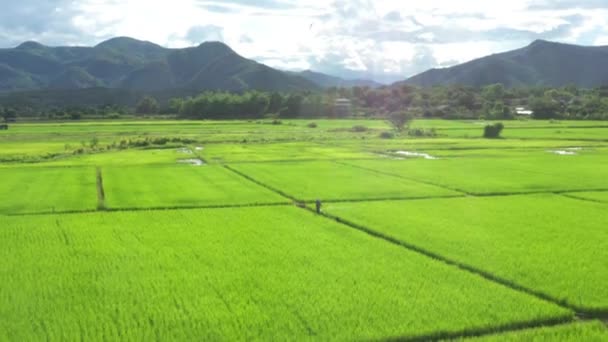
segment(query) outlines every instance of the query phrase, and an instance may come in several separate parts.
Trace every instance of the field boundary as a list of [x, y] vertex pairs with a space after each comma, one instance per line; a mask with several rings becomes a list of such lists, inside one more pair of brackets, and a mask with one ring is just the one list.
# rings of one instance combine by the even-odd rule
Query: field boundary
[[97, 210], [106, 210], [105, 196], [105, 192], [103, 184], [103, 178], [102, 171], [101, 167], [97, 167], [96, 170], [96, 178], [97, 200]]
[[[570, 193], [561, 193], [557, 194], [560, 195], [564, 197], [576, 200], [584, 201], [589, 202], [604, 204], [608, 203], [607, 201], [598, 200], [598, 199], [589, 198], [581, 197], [574, 195], [573, 195]], [[590, 191], [593, 192], [606, 192], [604, 191]]]
[[[185, 210], [210, 209], [220, 209], [239, 208], [260, 207], [289, 206], [293, 205], [293, 203], [287, 201], [285, 202], [251, 203], [245, 204], [206, 205], [196, 206], [179, 206], [157, 207], [139, 207], [117, 208], [106, 208], [102, 211], [109, 213], [116, 212], [129, 212], [152, 211], [162, 211]], [[101, 211], [97, 209], [91, 210], [79, 210], [57, 211], [51, 211], [28, 213], [0, 214], [6, 217], [40, 216], [60, 214], [61, 215], [75, 215], [80, 214], [95, 213]]]
[[[11, 213], [0, 214], [8, 217], [13, 216], [34, 216], [58, 214], [83, 214], [101, 211], [111, 212], [169, 210], [213, 209], [232, 208], [238, 208], [272, 206], [293, 205], [304, 207], [308, 204], [314, 203], [314, 200], [299, 200], [281, 191], [279, 191], [233, 169], [230, 170], [236, 173], [236, 174], [281, 196], [289, 200], [284, 202], [260, 202], [236, 204], [201, 205], [179, 206], [162, 206], [111, 208], [104, 204], [104, 208], [57, 211], [50, 211]], [[608, 192], [608, 189], [585, 189], [583, 190], [534, 191], [530, 192], [496, 193], [486, 194], [463, 194], [411, 197], [360, 198], [330, 199], [321, 199], [323, 203], [350, 203], [371, 202], [394, 201], [416, 201], [438, 199], [481, 198], [536, 195], [542, 194], [563, 196], [570, 199], [606, 204], [607, 202], [573, 196], [567, 194], [582, 192]]]

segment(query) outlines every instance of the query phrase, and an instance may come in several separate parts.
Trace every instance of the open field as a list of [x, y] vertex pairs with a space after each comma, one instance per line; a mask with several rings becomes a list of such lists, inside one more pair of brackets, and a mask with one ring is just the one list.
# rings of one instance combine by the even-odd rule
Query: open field
[[345, 230], [337, 224], [294, 207], [278, 208], [259, 208], [76, 215], [5, 218], [1, 232], [3, 266], [1, 292], [12, 294], [0, 298], [2, 310], [13, 318], [0, 322], [1, 335], [11, 340], [51, 339], [72, 340], [103, 335], [110, 340], [138, 338], [206, 340], [293, 339], [371, 339], [392, 336], [409, 337], [483, 330], [493, 326], [517, 326], [525, 323], [569, 319], [572, 315], [565, 309], [496, 284], [352, 230]]
[[[0, 340], [369, 340], [400, 339], [577, 340], [606, 340], [608, 252], [608, 123], [588, 121], [505, 121], [504, 139], [480, 139], [484, 124], [477, 121], [416, 120], [411, 126], [435, 130], [438, 136], [416, 138], [400, 133], [392, 139], [381, 139], [379, 134], [392, 129], [382, 120], [320, 120], [285, 120], [278, 126], [265, 121], [123, 121], [11, 124], [8, 131], [0, 131], [0, 276], [0, 317]], [[313, 213], [317, 198], [322, 201], [322, 215]], [[197, 160], [198, 165], [183, 164], [188, 158]]]
[[117, 167], [103, 168], [104, 185], [106, 196], [106, 208], [111, 209], [138, 208], [165, 208], [240, 205], [268, 203], [289, 203], [286, 199], [219, 166], [205, 166], [199, 167], [187, 165], [172, 165], [152, 167], [147, 166]]
[[33, 168], [22, 167], [18, 168], [0, 169], [0, 214], [18, 214], [44, 212], [49, 213], [54, 212], [95, 210], [97, 203], [96, 180], [95, 169], [86, 167], [70, 168]]
[[328, 204], [328, 213], [438, 255], [496, 276], [512, 283], [543, 294], [578, 309], [591, 312], [608, 312], [608, 289], [604, 285], [608, 271], [608, 231], [601, 222], [608, 222], [608, 212], [603, 204], [580, 201], [555, 195], [530, 195], [526, 196], [504, 196], [489, 198], [468, 198], [362, 203], [344, 203]]
[[[472, 194], [502, 194], [528, 192], [586, 190], [608, 190], [608, 184], [604, 181], [608, 176], [608, 168], [597, 168], [597, 164], [608, 164], [608, 153], [603, 150], [597, 153], [573, 152], [577, 155], [559, 155], [543, 151], [514, 153], [510, 150], [506, 152], [502, 151], [493, 155], [474, 155], [469, 158], [446, 158], [427, 160], [421, 158], [401, 160], [380, 160], [344, 161], [349, 165], [357, 166], [365, 170], [371, 170], [412, 180], [424, 182]], [[398, 154], [393, 157], [402, 159]]]
[[318, 162], [260, 163], [240, 164], [233, 166], [234, 169], [285, 193], [289, 196], [302, 201], [312, 201], [316, 199], [331, 200], [368, 199], [397, 198], [401, 197], [410, 198], [453, 196], [459, 194], [456, 192], [391, 176], [378, 174], [346, 165], [342, 165], [332, 162], [320, 161]]

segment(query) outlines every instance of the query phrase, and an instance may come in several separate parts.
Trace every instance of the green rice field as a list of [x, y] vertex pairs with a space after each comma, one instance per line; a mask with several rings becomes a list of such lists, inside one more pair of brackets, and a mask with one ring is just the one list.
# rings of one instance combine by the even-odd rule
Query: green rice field
[[95, 169], [90, 167], [50, 168], [40, 168], [18, 167], [19, 168], [0, 169], [0, 214], [49, 213], [53, 212], [94, 210], [97, 204], [96, 183]]
[[404, 202], [398, 201], [366, 203], [331, 203], [327, 209], [329, 214], [379, 232], [433, 253], [497, 276], [510, 282], [541, 293], [582, 310], [608, 312], [608, 288], [604, 286], [608, 269], [608, 230], [601, 222], [608, 222], [608, 212], [605, 205], [554, 195], [538, 195], [424, 200]]
[[220, 166], [197, 167], [186, 165], [166, 165], [154, 167], [147, 166], [111, 167], [103, 168], [103, 177], [106, 194], [105, 203], [109, 209], [131, 208], [162, 208], [240, 205], [267, 203], [288, 203], [289, 201], [274, 192], [255, 184]]
[[0, 133], [0, 341], [132, 341], [369, 340], [608, 341], [608, 124], [591, 121], [506, 121], [501, 139], [481, 139], [484, 121], [415, 120], [411, 126], [437, 132], [435, 137], [414, 137], [398, 133], [390, 140], [379, 136], [392, 128], [383, 120], [283, 120], [281, 124], [259, 121], [100, 121], [57, 123], [16, 123]]

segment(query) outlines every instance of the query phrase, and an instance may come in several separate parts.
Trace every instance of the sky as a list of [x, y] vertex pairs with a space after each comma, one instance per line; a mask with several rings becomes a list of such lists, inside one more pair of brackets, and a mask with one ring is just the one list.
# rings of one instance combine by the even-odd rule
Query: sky
[[454, 0], [175, 0], [168, 1], [134, 0], [1, 0], [3, 4], [0, 14], [0, 47], [14, 47], [25, 41], [33, 40], [50, 46], [94, 45], [115, 36], [127, 36], [172, 48], [196, 46], [205, 41], [223, 41], [241, 55], [280, 69], [319, 71], [346, 78], [364, 78], [386, 83], [404, 79], [429, 69], [447, 67], [480, 57], [525, 46], [537, 39], [587, 45], [608, 45], [608, 0], [510, 0], [506, 1]]

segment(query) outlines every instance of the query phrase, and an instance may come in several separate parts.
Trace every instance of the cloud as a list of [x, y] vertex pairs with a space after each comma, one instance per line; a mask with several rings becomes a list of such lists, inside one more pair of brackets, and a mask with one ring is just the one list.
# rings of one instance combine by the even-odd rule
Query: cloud
[[384, 16], [384, 19], [388, 21], [399, 21], [401, 20], [401, 16], [399, 12], [397, 11], [391, 11]]
[[222, 5], [214, 3], [207, 3], [205, 4], [200, 4], [199, 6], [204, 9], [211, 12], [224, 13], [233, 13], [238, 12], [238, 9], [236, 9], [232, 7]]
[[39, 40], [44, 43], [49, 45], [58, 44], [64, 44], [78, 41], [82, 38], [91, 38], [85, 33], [81, 32], [78, 28], [73, 25], [72, 18], [79, 14], [78, 10], [72, 6], [72, 1], [66, 0], [51, 0], [47, 1], [35, 0], [23, 0], [3, 3], [0, 13], [0, 33], [3, 37], [3, 43], [9, 46], [18, 44], [24, 40]]
[[286, 1], [278, 0], [226, 0], [218, 1], [201, 0], [197, 1], [198, 5], [203, 7], [223, 5], [234, 5], [251, 7], [255, 8], [276, 9], [284, 9], [295, 8], [296, 6], [295, 2]]
[[240, 36], [239, 42], [245, 44], [249, 44], [254, 42], [252, 38], [249, 36], [245, 34], [244, 34]]
[[427, 0], [421, 1], [361, 0], [174, 0], [170, 2], [142, 0], [6, 0], [0, 13], [0, 47], [13, 47], [26, 40], [35, 40], [48, 45], [93, 45], [112, 36], [129, 36], [174, 48], [197, 45], [204, 41], [221, 40], [247, 58], [255, 58], [272, 66], [291, 69], [307, 68], [350, 78], [368, 77], [383, 81], [399, 80], [432, 67], [445, 67], [487, 55], [525, 46], [537, 38], [580, 44], [608, 44], [608, 0], [512, 0], [503, 2], [468, 0]]
[[528, 7], [529, 10], [547, 10], [568, 9], [572, 9], [576, 8], [583, 9], [608, 9], [608, 2], [605, 0], [587, 0], [583, 1], [579, 0], [536, 0], [531, 3]]
[[186, 40], [194, 44], [199, 44], [206, 41], [224, 41], [224, 32], [223, 28], [218, 26], [212, 25], [206, 25], [204, 26], [195, 26], [190, 28], [187, 33], [185, 37]]

